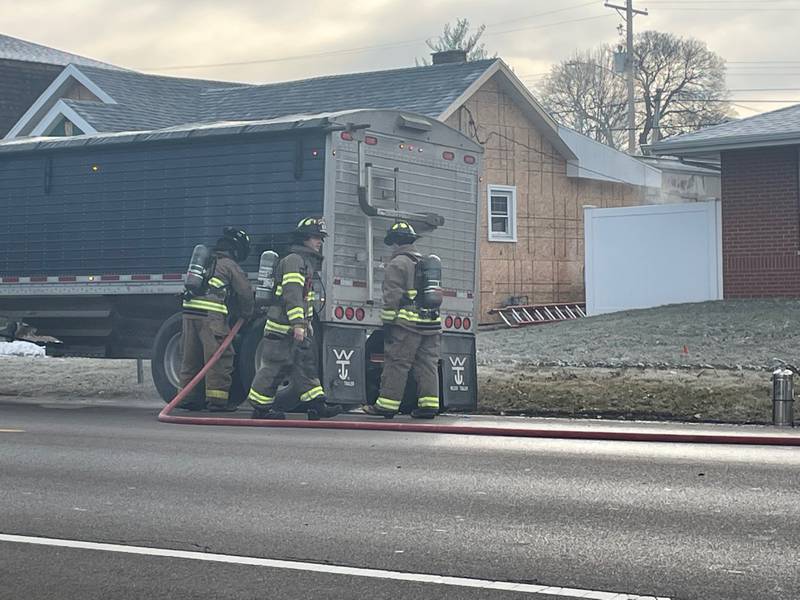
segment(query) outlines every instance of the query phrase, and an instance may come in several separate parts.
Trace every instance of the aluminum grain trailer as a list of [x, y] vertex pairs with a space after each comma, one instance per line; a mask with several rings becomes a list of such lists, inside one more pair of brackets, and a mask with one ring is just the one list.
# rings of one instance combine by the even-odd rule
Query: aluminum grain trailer
[[[39, 335], [54, 339], [45, 346], [49, 355], [151, 359], [154, 383], [165, 401], [175, 395], [180, 359], [180, 293], [188, 260], [195, 243], [213, 244], [225, 224], [246, 228], [253, 241], [253, 251], [243, 267], [255, 283], [261, 251], [286, 248], [292, 228], [302, 216], [324, 214], [331, 234], [324, 248], [324, 271], [315, 284], [324, 300], [319, 314], [320, 376], [333, 402], [356, 406], [376, 396], [382, 360], [381, 282], [389, 249], [381, 242], [386, 228], [397, 218], [407, 219], [424, 232], [419, 250], [440, 256], [444, 265], [443, 346], [441, 366], [443, 407], [468, 410], [476, 406], [475, 342], [478, 252], [478, 207], [481, 146], [434, 119], [399, 111], [372, 110], [298, 116], [266, 121], [213, 123], [154, 131], [8, 141], [0, 145], [0, 319], [33, 327]], [[259, 362], [263, 317], [250, 323], [237, 338], [236, 389], [241, 400]], [[290, 385], [279, 393], [292, 394]]]

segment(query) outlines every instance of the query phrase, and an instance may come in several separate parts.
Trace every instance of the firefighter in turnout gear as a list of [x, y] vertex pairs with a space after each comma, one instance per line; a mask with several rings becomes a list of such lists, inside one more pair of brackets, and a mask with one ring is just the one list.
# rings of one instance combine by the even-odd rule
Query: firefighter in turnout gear
[[415, 418], [435, 418], [439, 408], [439, 388], [438, 365], [441, 341], [441, 321], [438, 308], [426, 308], [419, 295], [419, 265], [423, 258], [416, 250], [414, 242], [419, 238], [411, 224], [401, 220], [390, 227], [384, 240], [386, 244], [393, 247], [393, 253], [385, 269], [383, 286], [384, 360], [379, 396], [375, 404], [362, 407], [367, 414], [390, 418], [397, 414], [402, 401], [409, 373], [415, 378], [417, 392], [417, 406], [410, 415]]
[[341, 411], [339, 407], [327, 405], [324, 391], [318, 378], [317, 353], [311, 325], [316, 297], [312, 287], [313, 276], [321, 269], [323, 240], [327, 235], [324, 222], [321, 218], [311, 218], [301, 219], [294, 232], [295, 242], [288, 255], [279, 261], [274, 274], [275, 284], [274, 301], [267, 311], [267, 319], [264, 331], [265, 345], [265, 363], [257, 372], [247, 398], [253, 407], [253, 419], [284, 419], [286, 415], [275, 406], [275, 397], [279, 384], [286, 377], [295, 382], [301, 404], [307, 405], [308, 420], [333, 417]]
[[[254, 309], [254, 292], [245, 274], [239, 264], [249, 255], [250, 241], [245, 231], [226, 227], [222, 237], [215, 244], [213, 256], [214, 264], [205, 292], [201, 295], [185, 294], [183, 304], [182, 333], [183, 356], [180, 374], [180, 388], [186, 386], [203, 367], [229, 332], [228, 318], [230, 308], [235, 304], [241, 318], [251, 319]], [[211, 412], [235, 411], [237, 406], [229, 404], [229, 394], [233, 369], [234, 351], [230, 345], [205, 376], [205, 400], [196, 396], [185, 401], [181, 407], [199, 411], [205, 405]]]

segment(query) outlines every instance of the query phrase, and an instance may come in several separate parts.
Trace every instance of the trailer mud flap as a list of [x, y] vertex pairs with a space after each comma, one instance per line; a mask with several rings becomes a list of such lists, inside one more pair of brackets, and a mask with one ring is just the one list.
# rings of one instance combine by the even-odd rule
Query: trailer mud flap
[[366, 402], [365, 347], [366, 337], [366, 332], [363, 328], [335, 326], [326, 324], [325, 328], [323, 348], [323, 385], [330, 401], [335, 403], [346, 404], [362, 404]]
[[442, 382], [442, 404], [445, 409], [472, 410], [477, 410], [477, 382], [475, 337], [466, 335], [452, 335], [444, 334], [442, 340], [441, 368]]

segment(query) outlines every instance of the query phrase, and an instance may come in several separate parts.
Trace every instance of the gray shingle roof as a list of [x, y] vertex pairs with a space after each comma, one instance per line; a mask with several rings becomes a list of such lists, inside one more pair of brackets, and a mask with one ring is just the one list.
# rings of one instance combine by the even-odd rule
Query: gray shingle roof
[[9, 36], [0, 34], [0, 59], [40, 63], [65, 66], [69, 64], [102, 67], [108, 69], [119, 69], [116, 66], [30, 42]]
[[154, 129], [188, 123], [205, 123], [230, 120], [251, 120], [268, 119], [293, 114], [307, 114], [358, 109], [395, 108], [437, 117], [493, 64], [494, 59], [466, 63], [441, 65], [342, 75], [264, 85], [244, 85], [236, 83], [162, 77], [134, 72], [81, 67], [81, 71], [117, 101], [116, 105], [82, 101], [65, 101], [97, 130], [110, 132]]
[[773, 143], [800, 137], [800, 104], [793, 106], [706, 128], [686, 134], [676, 136], [663, 140], [651, 147], [659, 153], [667, 153], [671, 150], [701, 150], [705, 148], [746, 146], [762, 143]]
[[242, 85], [236, 83], [157, 76], [130, 71], [116, 71], [91, 67], [80, 67], [81, 71], [115, 100], [118, 104], [104, 104], [96, 102], [66, 100], [66, 102], [99, 131], [115, 132], [122, 131], [156, 129], [195, 121], [198, 115], [200, 93], [211, 88], [221, 88]]

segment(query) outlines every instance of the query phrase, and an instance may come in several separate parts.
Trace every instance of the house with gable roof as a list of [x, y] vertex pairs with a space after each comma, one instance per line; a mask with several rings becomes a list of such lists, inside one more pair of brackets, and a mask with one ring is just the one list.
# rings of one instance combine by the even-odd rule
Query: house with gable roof
[[[583, 206], [611, 207], [643, 204], [661, 185], [661, 171], [562, 126], [552, 119], [507, 65], [500, 59], [467, 62], [462, 52], [436, 54], [430, 66], [331, 76], [263, 85], [250, 85], [176, 78], [72, 64], [65, 68], [6, 134], [6, 139], [42, 135], [63, 135], [67, 129], [89, 135], [94, 133], [160, 129], [180, 125], [263, 119], [357, 109], [398, 109], [437, 118], [473, 138], [485, 147], [482, 204], [480, 300], [482, 322], [494, 321], [490, 309], [514, 303], [580, 302], [584, 299]], [[77, 86], [82, 90], [80, 99], [68, 94]]]
[[658, 155], [678, 157], [687, 161], [710, 161], [721, 165], [723, 298], [765, 297], [800, 297], [800, 104], [665, 139], [649, 146]]

